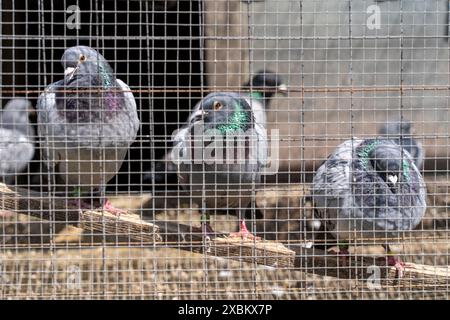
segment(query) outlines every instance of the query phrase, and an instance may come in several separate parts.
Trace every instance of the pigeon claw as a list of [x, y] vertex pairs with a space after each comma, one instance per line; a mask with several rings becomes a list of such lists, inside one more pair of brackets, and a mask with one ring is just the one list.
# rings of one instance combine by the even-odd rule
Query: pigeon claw
[[111, 204], [109, 200], [106, 200], [105, 205], [104, 203], [103, 209], [114, 215], [118, 217], [123, 214], [123, 215], [127, 215], [129, 213], [125, 210], [121, 209], [115, 207]]
[[228, 237], [231, 238], [240, 238], [246, 240], [261, 240], [261, 238], [250, 233], [246, 226], [245, 220], [242, 220], [240, 223], [240, 230], [237, 232], [230, 233]]
[[401, 279], [402, 277], [403, 279], [404, 273], [406, 268], [405, 263], [397, 259], [393, 256], [388, 256], [386, 259], [387, 265], [395, 267], [396, 271], [396, 277]]
[[[77, 208], [82, 211], [87, 210], [97, 210], [100, 208], [95, 205], [94, 205], [87, 201], [85, 201], [81, 199], [73, 199], [69, 200], [69, 205], [70, 205]], [[125, 210], [114, 207], [109, 201], [110, 200], [106, 200], [106, 202], [102, 208], [101, 207], [100, 210], [102, 209], [114, 215], [119, 217], [119, 216], [123, 214], [127, 214], [129, 213]]]

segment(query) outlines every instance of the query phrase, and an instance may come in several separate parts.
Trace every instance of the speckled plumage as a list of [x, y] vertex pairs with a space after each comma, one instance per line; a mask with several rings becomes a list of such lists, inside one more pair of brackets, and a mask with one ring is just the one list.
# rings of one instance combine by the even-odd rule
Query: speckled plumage
[[[346, 141], [337, 147], [322, 166], [318, 169], [313, 180], [312, 193], [318, 217], [325, 225], [327, 230], [340, 240], [347, 240], [364, 238], [368, 239], [396, 237], [402, 232], [414, 229], [420, 222], [426, 210], [426, 189], [424, 181], [420, 173], [408, 152], [404, 150], [394, 141], [382, 139], [354, 139]], [[392, 184], [387, 178], [391, 173], [398, 170], [398, 182]]]
[[7, 183], [12, 183], [17, 175], [23, 171], [34, 156], [35, 149], [34, 144], [34, 138], [35, 134], [33, 128], [29, 122], [28, 116], [28, 112], [31, 108], [31, 104], [28, 100], [20, 99], [13, 99], [8, 102], [4, 109], [0, 114], [0, 181]]
[[[135, 99], [128, 86], [120, 80], [115, 78], [112, 69], [104, 58], [97, 51], [85, 46], [77, 46], [66, 50], [62, 58], [62, 67], [76, 69], [73, 74], [68, 72], [63, 79], [48, 86], [38, 101], [38, 128], [43, 158], [46, 165], [50, 167], [64, 183], [82, 190], [91, 190], [100, 188], [116, 175], [130, 146], [135, 139], [139, 128], [139, 123]], [[105, 161], [101, 161], [103, 153]]]

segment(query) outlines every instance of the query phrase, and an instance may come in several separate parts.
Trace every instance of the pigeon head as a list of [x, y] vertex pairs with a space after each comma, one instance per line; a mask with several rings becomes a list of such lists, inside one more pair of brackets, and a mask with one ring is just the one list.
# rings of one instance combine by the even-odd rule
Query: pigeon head
[[1, 127], [6, 129], [17, 130], [29, 136], [32, 136], [32, 128], [29, 122], [29, 114], [35, 112], [30, 101], [23, 99], [14, 99], [9, 101], [8, 101], [1, 114], [0, 121]]
[[393, 142], [389, 141], [385, 141], [376, 144], [373, 149], [369, 154], [370, 159], [373, 167], [380, 177], [389, 185], [391, 189], [396, 187], [403, 179], [404, 174], [403, 174], [406, 169], [404, 164], [407, 163], [406, 154], [402, 153], [402, 148]]
[[396, 121], [386, 123], [380, 128], [379, 133], [386, 138], [395, 140], [397, 143], [405, 148], [413, 158], [415, 163], [418, 168], [421, 168], [423, 160], [423, 156], [424, 152], [420, 142], [416, 141], [413, 136], [413, 131], [411, 122], [407, 120], [401, 119], [394, 120]]
[[99, 75], [104, 86], [110, 86], [113, 82], [113, 71], [109, 64], [103, 56], [95, 50], [86, 46], [74, 46], [66, 49], [61, 59], [62, 66], [64, 67], [65, 83], [67, 84], [79, 77], [94, 75]]
[[253, 117], [250, 106], [246, 100], [237, 94], [229, 93], [211, 93], [200, 102], [202, 113], [198, 116], [203, 118], [206, 129], [211, 128], [217, 129], [223, 134], [235, 132], [241, 130], [245, 132], [251, 127]]
[[[252, 95], [256, 98], [264, 99], [267, 101], [276, 93], [287, 94], [287, 86], [283, 82], [282, 77], [276, 73], [268, 70], [262, 70], [255, 74], [252, 79], [251, 83], [253, 91]], [[250, 88], [250, 81], [244, 84], [244, 88]]]

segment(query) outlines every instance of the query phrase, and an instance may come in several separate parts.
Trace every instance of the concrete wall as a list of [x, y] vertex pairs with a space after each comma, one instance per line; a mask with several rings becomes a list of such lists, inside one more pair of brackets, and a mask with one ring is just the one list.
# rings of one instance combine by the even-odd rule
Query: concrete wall
[[[378, 126], [385, 121], [402, 115], [414, 122], [415, 133], [425, 146], [427, 159], [427, 168], [438, 167], [446, 170], [450, 144], [449, 135], [449, 73], [448, 0], [415, 0], [367, 1], [359, 0], [299, 1], [267, 0], [253, 3], [249, 7], [240, 1], [219, 1], [227, 13], [214, 11], [212, 6], [207, 7], [206, 17], [221, 16], [223, 24], [215, 26], [215, 35], [221, 34], [233, 37], [244, 37], [250, 34], [251, 41], [241, 41], [242, 47], [235, 40], [219, 39], [208, 40], [206, 54], [210, 85], [227, 86], [237, 84], [236, 70], [243, 72], [246, 79], [249, 69], [256, 71], [263, 68], [269, 68], [282, 74], [293, 91], [288, 98], [278, 97], [274, 102], [269, 114], [270, 128], [279, 128], [282, 139], [281, 148], [282, 168], [292, 170], [301, 168], [314, 169], [338, 143], [352, 136], [375, 136]], [[367, 27], [367, 19], [372, 13], [365, 12], [370, 5], [377, 5], [380, 10], [380, 28], [372, 30]], [[229, 55], [225, 65], [219, 69], [220, 61], [212, 61], [213, 54], [220, 51], [220, 55], [240, 51], [237, 57]], [[250, 32], [247, 25], [228, 27], [231, 21], [245, 23], [245, 19], [237, 18], [247, 14], [250, 9]], [[327, 92], [323, 89], [339, 89], [341, 92]], [[215, 71], [221, 71], [220, 79], [214, 75]], [[302, 99], [302, 87], [306, 90]], [[213, 28], [208, 25], [206, 30]]]

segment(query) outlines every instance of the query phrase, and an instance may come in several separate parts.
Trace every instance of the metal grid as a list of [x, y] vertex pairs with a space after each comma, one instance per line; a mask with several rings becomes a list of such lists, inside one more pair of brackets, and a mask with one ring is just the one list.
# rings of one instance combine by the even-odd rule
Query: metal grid
[[[0, 1], [0, 92], [3, 109], [11, 99], [28, 99], [38, 112], [29, 112], [29, 104], [15, 100], [21, 116], [29, 114], [30, 127], [24, 132], [3, 110], [0, 148], [1, 174], [4, 185], [0, 185], [0, 298], [107, 299], [448, 299], [449, 274], [448, 197], [449, 17], [447, 0], [258, 1], [42, 1]], [[213, 159], [236, 150], [233, 160], [256, 151], [257, 165], [225, 166], [218, 162], [206, 162], [203, 152], [196, 166], [176, 159], [174, 150], [188, 137], [181, 150], [206, 149], [210, 138], [204, 129], [211, 128], [223, 135], [232, 131], [237, 120], [239, 129], [255, 129], [256, 142], [246, 135], [214, 150]], [[64, 130], [57, 136], [54, 118], [50, 118], [48, 109], [59, 108], [59, 115], [75, 114], [81, 125], [83, 111], [89, 116], [91, 136]], [[364, 149], [367, 144], [386, 146], [386, 139], [393, 141], [387, 159], [401, 161], [399, 189], [391, 185], [391, 170], [377, 168], [383, 160], [368, 155], [377, 148]], [[109, 121], [124, 105], [123, 97], [132, 93], [136, 102], [139, 132], [119, 126], [133, 122], [133, 107], [118, 121]], [[263, 70], [275, 72], [280, 77], [272, 84], [249, 81]], [[384, 182], [379, 185], [357, 181], [358, 174], [373, 170]], [[96, 52], [75, 50], [76, 57], [67, 58], [62, 68], [60, 59], [68, 47], [89, 46]], [[332, 184], [336, 167], [350, 174], [354, 180]], [[250, 232], [262, 239], [235, 235], [244, 217]], [[188, 120], [201, 125], [200, 135], [180, 130]], [[373, 208], [388, 211], [387, 217], [379, 217], [377, 228], [370, 224]], [[343, 209], [334, 217], [337, 193], [345, 188]], [[254, 111], [265, 101], [266, 126]], [[359, 204], [361, 192], [368, 192], [375, 205]], [[349, 142], [345, 154], [330, 156], [344, 140]], [[391, 201], [380, 197], [387, 192], [404, 194]], [[82, 171], [89, 175], [89, 182], [70, 183], [82, 176]], [[356, 160], [366, 157], [369, 168], [360, 169]], [[412, 126], [413, 135], [392, 125]], [[110, 63], [113, 74], [100, 61], [100, 54]], [[119, 88], [112, 74], [129, 86]], [[64, 79], [57, 89], [48, 89], [48, 85]], [[423, 150], [423, 163], [417, 160], [416, 150]], [[418, 199], [420, 195], [426, 198], [426, 212]], [[86, 73], [92, 77], [88, 84], [81, 82]], [[350, 238], [341, 240], [350, 224]], [[70, 164], [78, 168], [69, 179]], [[363, 218], [348, 219], [348, 215], [363, 214]], [[321, 186], [320, 181], [327, 174], [332, 176]], [[405, 178], [406, 169], [414, 177]], [[392, 226], [403, 230], [389, 232]], [[126, 158], [117, 154], [126, 150]]]

